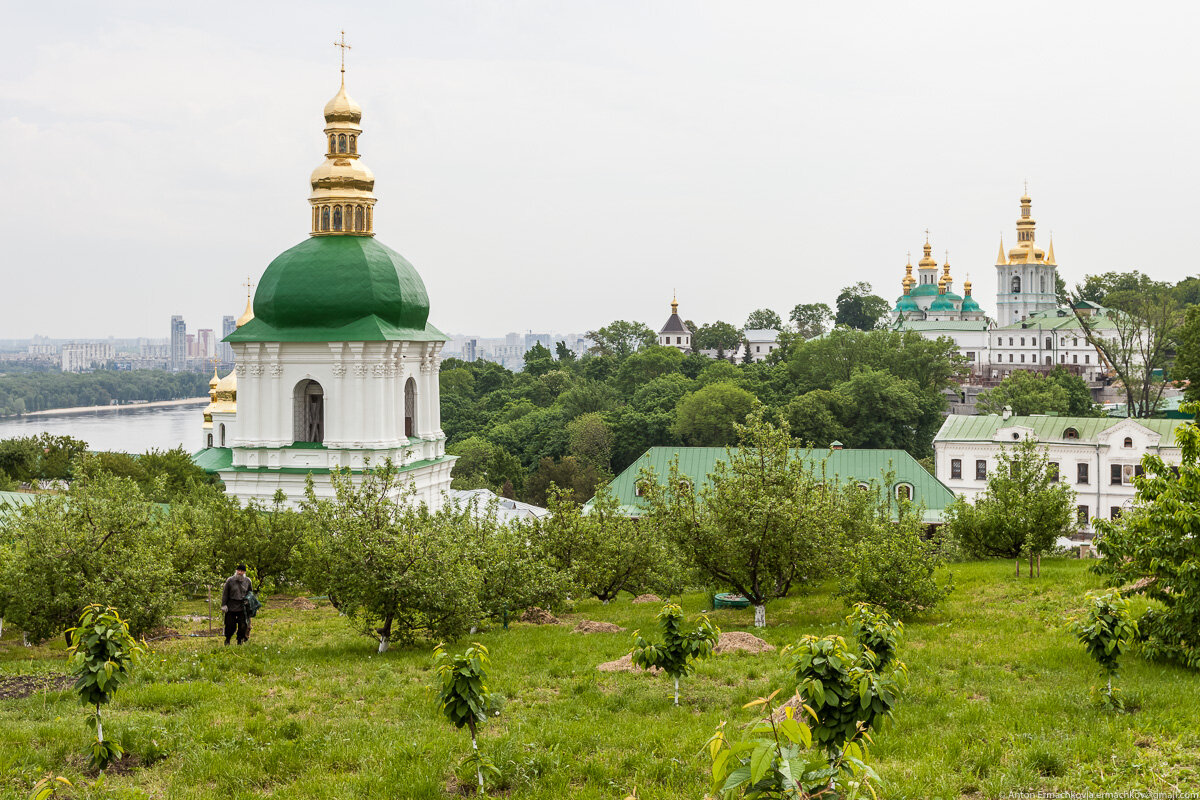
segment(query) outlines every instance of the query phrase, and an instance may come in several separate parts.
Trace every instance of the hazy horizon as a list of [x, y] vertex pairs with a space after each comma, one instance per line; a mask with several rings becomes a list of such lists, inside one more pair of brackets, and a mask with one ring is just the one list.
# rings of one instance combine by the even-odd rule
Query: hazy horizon
[[244, 308], [243, 282], [308, 234], [308, 176], [323, 156], [321, 108], [338, 88], [337, 30], [347, 30], [347, 90], [364, 107], [362, 154], [376, 176], [378, 238], [413, 261], [426, 283], [437, 328], [495, 337], [513, 331], [586, 331], [620, 318], [662, 325], [675, 289], [685, 318], [741, 324], [752, 309], [832, 301], [841, 287], [862, 280], [889, 300], [898, 296], [907, 251], [917, 260], [927, 227], [939, 264], [948, 249], [957, 290], [969, 273], [980, 305], [994, 313], [997, 240], [1013, 247], [1019, 196], [1027, 179], [1042, 247], [1053, 233], [1060, 272], [1070, 285], [1088, 274], [1133, 268], [1173, 282], [1197, 271], [1185, 258], [1197, 168], [1197, 116], [1186, 103], [1199, 80], [1190, 54], [1199, 9], [1088, 3], [1005, 8], [1003, 15], [973, 4], [804, 4], [777, 2], [476, 2], [419, 0], [403, 5], [359, 3], [330, 15], [328, 5], [308, 2], [191, 7], [144, 2], [12, 7], [0, 80], [0, 128], [11, 154], [0, 220], [7, 292], [0, 338], [166, 337], [170, 315], [183, 314], [190, 330], [213, 327]]

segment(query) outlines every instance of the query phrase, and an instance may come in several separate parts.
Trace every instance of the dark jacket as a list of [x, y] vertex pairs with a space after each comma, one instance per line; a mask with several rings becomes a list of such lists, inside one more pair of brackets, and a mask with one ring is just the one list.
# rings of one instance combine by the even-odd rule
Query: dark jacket
[[235, 573], [227, 579], [224, 585], [221, 598], [221, 605], [227, 607], [230, 612], [242, 611], [245, 607], [245, 598], [251, 590], [251, 582], [249, 578]]

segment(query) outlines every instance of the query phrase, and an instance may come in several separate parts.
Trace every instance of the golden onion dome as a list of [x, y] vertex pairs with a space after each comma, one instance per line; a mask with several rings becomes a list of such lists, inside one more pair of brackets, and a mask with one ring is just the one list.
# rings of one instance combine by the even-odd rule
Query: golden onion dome
[[312, 198], [318, 198], [324, 195], [342, 195], [348, 192], [372, 192], [374, 185], [374, 175], [359, 158], [340, 157], [324, 161], [313, 170], [310, 180], [313, 191]]
[[254, 319], [253, 302], [252, 298], [248, 293], [246, 308], [244, 312], [236, 321], [236, 326], [238, 329], [253, 319]]
[[324, 106], [324, 118], [328, 123], [339, 122], [360, 123], [362, 116], [362, 108], [350, 98], [343, 83], [334, 97]]
[[208, 384], [210, 389], [215, 389], [218, 385], [219, 379], [217, 371], [215, 364], [214, 365], [214, 371], [213, 375]]

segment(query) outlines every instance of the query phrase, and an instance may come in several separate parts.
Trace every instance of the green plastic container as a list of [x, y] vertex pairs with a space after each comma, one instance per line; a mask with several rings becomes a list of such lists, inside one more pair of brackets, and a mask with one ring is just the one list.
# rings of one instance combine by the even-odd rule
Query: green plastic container
[[731, 593], [719, 593], [714, 595], [713, 600], [714, 609], [727, 608], [747, 608], [751, 603], [744, 597], [740, 595]]

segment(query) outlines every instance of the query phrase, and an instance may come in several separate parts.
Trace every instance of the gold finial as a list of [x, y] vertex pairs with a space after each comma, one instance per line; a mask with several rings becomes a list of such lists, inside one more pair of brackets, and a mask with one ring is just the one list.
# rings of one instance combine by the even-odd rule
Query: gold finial
[[344, 86], [345, 60], [345, 56], [346, 50], [352, 49], [351, 45], [346, 44], [345, 39], [345, 33], [343, 29], [340, 33], [340, 41], [335, 41], [334, 45], [340, 48], [342, 83]]
[[673, 289], [673, 298], [671, 304], [672, 314], [676, 315], [678, 311], [678, 303], [677, 301], [676, 290]]
[[1005, 254], [1003, 243], [1003, 236], [1001, 233], [1000, 239], [997, 266], [1005, 265], [1009, 262]]
[[251, 288], [255, 285], [251, 280], [250, 276], [247, 276], [247, 281], [243, 284], [247, 289], [247, 298], [246, 307], [241, 317], [235, 322], [236, 328], [240, 328], [245, 324], [254, 319], [253, 305], [253, 301], [251, 293]]
[[926, 241], [927, 245], [929, 243], [930, 233], [930, 229], [926, 227], [925, 231]]

